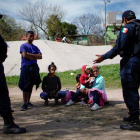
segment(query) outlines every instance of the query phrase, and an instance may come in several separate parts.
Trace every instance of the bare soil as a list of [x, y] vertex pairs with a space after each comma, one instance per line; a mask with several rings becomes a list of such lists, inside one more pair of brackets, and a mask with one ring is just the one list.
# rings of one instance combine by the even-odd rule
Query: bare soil
[[119, 139], [128, 140], [138, 140], [140, 137], [140, 132], [134, 131], [124, 131], [120, 129], [120, 124], [127, 124], [122, 121], [123, 117], [128, 115], [128, 111], [124, 103], [121, 89], [113, 90], [106, 90], [108, 96], [109, 104], [102, 107], [97, 111], [91, 111], [89, 106], [81, 106], [80, 102], [72, 106], [67, 107], [63, 104], [55, 105], [54, 100], [50, 100], [49, 105], [46, 107], [42, 106], [44, 102], [39, 96], [41, 89], [37, 91], [34, 90], [31, 98], [31, 102], [37, 107], [30, 109], [26, 111], [19, 111], [23, 103], [22, 98], [22, 92], [17, 88], [9, 88], [12, 108], [14, 111], [13, 115], [17, 124], [22, 127], [26, 127], [27, 133], [18, 135], [12, 134], [2, 134], [3, 122], [2, 118], [0, 118], [0, 140], [103, 140], [121, 140]]

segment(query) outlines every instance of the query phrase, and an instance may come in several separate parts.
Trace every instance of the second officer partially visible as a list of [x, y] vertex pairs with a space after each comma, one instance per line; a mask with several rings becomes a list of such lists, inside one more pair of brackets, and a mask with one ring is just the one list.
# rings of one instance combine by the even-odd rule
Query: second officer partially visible
[[[22, 128], [17, 125], [14, 123], [14, 119], [12, 114], [10, 98], [9, 97], [9, 93], [7, 85], [5, 76], [4, 71], [3, 63], [7, 57], [7, 45], [2, 36], [0, 34], [0, 114], [4, 121], [3, 133], [6, 134], [19, 134], [24, 133], [26, 132], [26, 128]], [[0, 19], [4, 16], [0, 14]]]

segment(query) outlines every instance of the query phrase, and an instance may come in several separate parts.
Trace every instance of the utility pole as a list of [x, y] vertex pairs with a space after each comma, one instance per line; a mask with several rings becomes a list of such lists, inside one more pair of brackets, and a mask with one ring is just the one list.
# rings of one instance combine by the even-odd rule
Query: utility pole
[[110, 0], [107, 1], [103, 0], [105, 5], [105, 45], [107, 45], [107, 41], [106, 30], [106, 6], [107, 2], [110, 2]]

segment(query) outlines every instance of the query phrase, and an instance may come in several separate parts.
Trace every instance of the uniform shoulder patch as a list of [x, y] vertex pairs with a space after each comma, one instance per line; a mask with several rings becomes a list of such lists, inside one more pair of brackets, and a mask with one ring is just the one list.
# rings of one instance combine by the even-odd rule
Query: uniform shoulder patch
[[122, 33], [127, 33], [128, 32], [128, 28], [123, 28], [122, 31]]

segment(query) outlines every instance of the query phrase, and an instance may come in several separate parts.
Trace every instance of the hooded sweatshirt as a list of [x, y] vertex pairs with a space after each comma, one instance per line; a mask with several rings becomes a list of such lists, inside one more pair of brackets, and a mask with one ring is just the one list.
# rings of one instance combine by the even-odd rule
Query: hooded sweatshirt
[[82, 68], [82, 74], [80, 78], [80, 83], [86, 87], [90, 87], [93, 83], [85, 82], [91, 77], [93, 76], [91, 74], [87, 74], [85, 73], [85, 69], [87, 65], [83, 65]]

